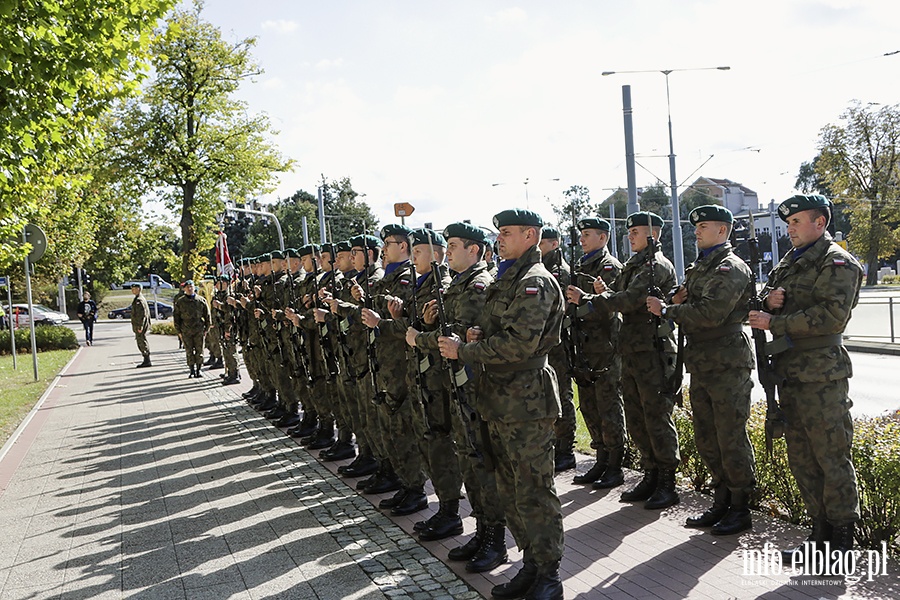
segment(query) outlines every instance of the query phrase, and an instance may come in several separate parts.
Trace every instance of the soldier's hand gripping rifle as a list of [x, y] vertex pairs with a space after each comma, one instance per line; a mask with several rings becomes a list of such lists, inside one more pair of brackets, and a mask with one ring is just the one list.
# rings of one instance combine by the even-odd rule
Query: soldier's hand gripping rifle
[[[271, 314], [271, 309], [274, 307], [270, 307], [264, 311], [266, 314], [265, 321], [272, 317], [272, 329], [275, 334], [275, 339], [276, 347], [280, 359], [280, 363], [283, 368], [289, 368], [289, 361], [288, 361], [281, 342], [280, 329], [280, 324], [276, 323]], [[270, 260], [270, 266], [272, 278], [273, 291], [276, 281], [276, 273], [274, 269], [274, 260]], [[263, 334], [263, 339], [266, 339]]]
[[[570, 375], [578, 385], [587, 386], [592, 385], [598, 380], [598, 375], [590, 366], [583, 352], [582, 337], [579, 319], [577, 315], [578, 305], [566, 302], [566, 314], [562, 331], [563, 341]], [[569, 281], [559, 283], [577, 287], [576, 256], [575, 244], [580, 234], [577, 225], [577, 217], [574, 203], [572, 209], [572, 223], [570, 229], [569, 262], [570, 268]]]
[[[374, 395], [373, 400], [376, 404], [382, 404], [386, 398], [386, 391], [379, 389], [377, 376], [379, 371], [379, 365], [375, 345], [376, 332], [374, 328], [368, 328], [367, 337], [367, 355], [368, 371]], [[362, 243], [364, 250], [364, 281], [363, 302], [364, 308], [374, 312], [374, 304], [370, 287], [370, 271], [371, 263], [369, 246], [366, 239], [366, 230], [365, 223], [363, 223], [363, 234]]]
[[[328, 333], [328, 326], [327, 322], [317, 322], [317, 329], [320, 346], [326, 367], [328, 380], [335, 382], [339, 373], [339, 368]], [[319, 296], [321, 288], [321, 281], [330, 275], [325, 271], [320, 278], [320, 273], [316, 259], [321, 259], [321, 253], [316, 253], [313, 259], [313, 267], [315, 291], [312, 299], [313, 303], [313, 310], [324, 309], [325, 307]], [[334, 258], [332, 255], [332, 269], [334, 268]], [[332, 270], [330, 274], [333, 278], [335, 272]]]
[[[660, 316], [652, 315], [654, 324], [653, 337], [653, 343], [658, 362], [662, 385], [660, 395], [669, 397], [679, 406], [683, 405], [681, 385], [682, 381], [681, 364], [677, 365], [671, 376], [667, 376], [666, 371], [665, 345], [661, 333], [670, 327], [668, 323], [664, 323]], [[647, 237], [647, 242], [649, 251], [648, 264], [650, 268], [649, 277], [648, 296], [664, 299], [666, 298], [656, 282], [656, 254], [659, 249], [659, 242], [651, 235]]]
[[[312, 386], [313, 380], [311, 373], [308, 350], [301, 328], [290, 324], [290, 339], [293, 350], [298, 362], [296, 376], [308, 384]], [[290, 258], [286, 259], [288, 279], [288, 294], [289, 306], [295, 310], [297, 309], [294, 277], [290, 267]]]
[[[469, 455], [482, 463], [487, 470], [492, 471], [494, 467], [490, 452], [482, 452], [479, 446], [475, 426], [479, 419], [478, 414], [468, 401], [464, 387], [469, 378], [464, 366], [454, 359], [444, 359], [444, 364], [449, 367], [449, 372], [451, 399], [459, 408], [467, 442], [469, 447]], [[433, 284], [435, 288], [436, 303], [441, 336], [450, 338], [453, 334], [447, 319], [443, 301], [443, 289], [441, 283], [440, 265], [434, 258], [433, 244], [429, 235], [429, 247], [432, 258], [431, 265]], [[483, 436], [486, 432], [486, 426], [483, 430]]]
[[[418, 347], [413, 348], [415, 376], [416, 386], [420, 395], [420, 399], [424, 404], [430, 402], [432, 399], [428, 392], [424, 374], [431, 365], [430, 359], [428, 355], [424, 355]], [[408, 308], [407, 308], [410, 319], [409, 326], [417, 330], [421, 328], [421, 320], [419, 316], [417, 297], [418, 290], [416, 288], [417, 276], [415, 265], [411, 259], [409, 265], [409, 273], [413, 287]], [[410, 247], [412, 247], [413, 237], [410, 233]], [[429, 234], [429, 247], [431, 248], [431, 240]], [[432, 268], [432, 277], [436, 276]], [[438, 282], [434, 283], [437, 287]]]
[[[778, 403], [776, 393], [778, 381], [771, 359], [766, 350], [767, 336], [764, 330], [751, 328], [753, 338], [757, 364], [758, 378], [766, 396], [765, 440], [767, 457], [771, 457], [773, 446], [773, 439], [784, 437], [785, 418]], [[757, 271], [761, 261], [758, 240], [751, 211], [749, 215], [749, 230], [748, 245], [750, 257], [750, 264], [752, 275], [753, 293], [750, 299], [750, 310], [763, 311], [764, 307], [758, 289]]]

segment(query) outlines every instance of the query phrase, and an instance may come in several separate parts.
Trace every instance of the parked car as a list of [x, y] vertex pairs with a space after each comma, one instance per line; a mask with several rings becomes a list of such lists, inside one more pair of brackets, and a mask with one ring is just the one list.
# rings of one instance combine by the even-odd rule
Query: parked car
[[[51, 309], [41, 304], [33, 304], [35, 325], [45, 324], [48, 325], [58, 325], [69, 321], [69, 316], [65, 314]], [[13, 304], [11, 309], [7, 306], [6, 313], [10, 323], [19, 328], [29, 326], [31, 320], [29, 314], [29, 309], [28, 304]]]
[[[108, 319], [131, 319], [131, 307], [130, 305], [126, 307], [113, 310], [108, 313]], [[163, 302], [159, 302], [159, 317], [162, 319], [168, 319], [173, 313], [173, 306]], [[156, 314], [155, 305], [155, 301], [148, 301], [151, 318], [155, 318]]]
[[157, 275], [150, 274], [147, 281], [139, 280], [123, 282], [120, 286], [113, 286], [122, 289], [128, 289], [135, 284], [147, 289], [151, 289], [157, 287], [160, 289], [174, 289], [174, 286]]

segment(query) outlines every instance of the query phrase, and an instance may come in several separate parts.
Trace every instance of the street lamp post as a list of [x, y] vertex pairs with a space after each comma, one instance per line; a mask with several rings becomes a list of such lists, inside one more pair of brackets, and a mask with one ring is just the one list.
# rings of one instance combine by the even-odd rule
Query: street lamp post
[[721, 66], [719, 67], [710, 67], [683, 69], [651, 70], [623, 71], [605, 71], [600, 75], [605, 76], [617, 74], [650, 73], [662, 73], [665, 77], [668, 120], [669, 156], [671, 203], [673, 230], [673, 255], [677, 277], [679, 282], [683, 281], [684, 275], [684, 262], [678, 193], [678, 186], [676, 175], [670, 100], [669, 75], [675, 71], [730, 70], [730, 66]]

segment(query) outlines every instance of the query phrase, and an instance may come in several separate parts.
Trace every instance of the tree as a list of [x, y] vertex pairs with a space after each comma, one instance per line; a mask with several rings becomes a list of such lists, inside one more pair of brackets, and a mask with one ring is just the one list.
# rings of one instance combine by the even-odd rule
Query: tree
[[825, 125], [820, 132], [818, 161], [814, 161], [816, 172], [825, 184], [847, 206], [852, 233], [849, 239], [850, 250], [863, 258], [868, 268], [866, 285], [876, 285], [879, 260], [893, 255], [900, 241], [900, 178], [897, 173], [900, 166], [900, 109], [898, 105], [875, 107], [854, 101], [840, 117], [842, 123]]
[[322, 186], [324, 194], [323, 203], [325, 209], [328, 239], [332, 241], [346, 240], [362, 233], [363, 226], [371, 233], [377, 229], [378, 221], [370, 207], [359, 199], [360, 195], [354, 191], [349, 177], [329, 181], [322, 175]]
[[39, 222], [42, 215], [52, 220], [58, 190], [75, 198], [85, 180], [77, 171], [78, 162], [97, 141], [97, 118], [104, 113], [115, 99], [130, 95], [140, 83], [140, 72], [153, 28], [158, 20], [174, 4], [174, 0], [56, 0], [52, 2], [33, 0], [0, 0], [0, 129], [0, 241], [0, 263], [23, 256], [23, 248], [4, 240], [17, 238], [25, 221]]
[[820, 167], [820, 154], [811, 161], [801, 163], [795, 183], [795, 188], [805, 194], [819, 194], [827, 197], [833, 201], [833, 211], [832, 220], [829, 226], [829, 231], [833, 234], [838, 231], [842, 232], [845, 236], [850, 236], [851, 225], [847, 208], [846, 202], [836, 196], [816, 169]]
[[176, 9], [151, 47], [155, 77], [139, 100], [127, 103], [119, 112], [114, 160], [125, 168], [131, 168], [143, 178], [149, 191], [165, 201], [169, 208], [180, 213], [180, 230], [182, 242], [182, 279], [189, 279], [208, 262], [204, 251], [214, 245], [216, 215], [222, 212], [224, 199], [241, 201], [271, 190], [275, 173], [288, 170], [293, 163], [281, 156], [267, 138], [272, 132], [266, 115], [247, 115], [246, 104], [231, 98], [242, 82], [262, 72], [249, 54], [256, 40], [248, 38], [233, 44], [223, 41], [220, 30], [200, 18], [201, 3], [190, 9]]

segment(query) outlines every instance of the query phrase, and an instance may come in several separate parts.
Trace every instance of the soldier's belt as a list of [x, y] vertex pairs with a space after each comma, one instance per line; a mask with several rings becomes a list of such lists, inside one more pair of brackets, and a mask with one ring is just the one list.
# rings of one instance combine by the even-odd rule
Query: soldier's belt
[[706, 341], [722, 337], [730, 334], [743, 332], [743, 325], [740, 323], [733, 323], [735, 324], [724, 325], [694, 333], [686, 333], [686, 337], [689, 343]]
[[548, 365], [548, 360], [546, 355], [535, 357], [521, 362], [500, 364], [484, 364], [482, 365], [485, 372], [501, 373], [541, 369]]
[[766, 353], [771, 356], [784, 352], [790, 349], [801, 350], [809, 350], [843, 345], [843, 337], [841, 333], [828, 335], [807, 337], [794, 340], [788, 336], [784, 336], [766, 344]]

